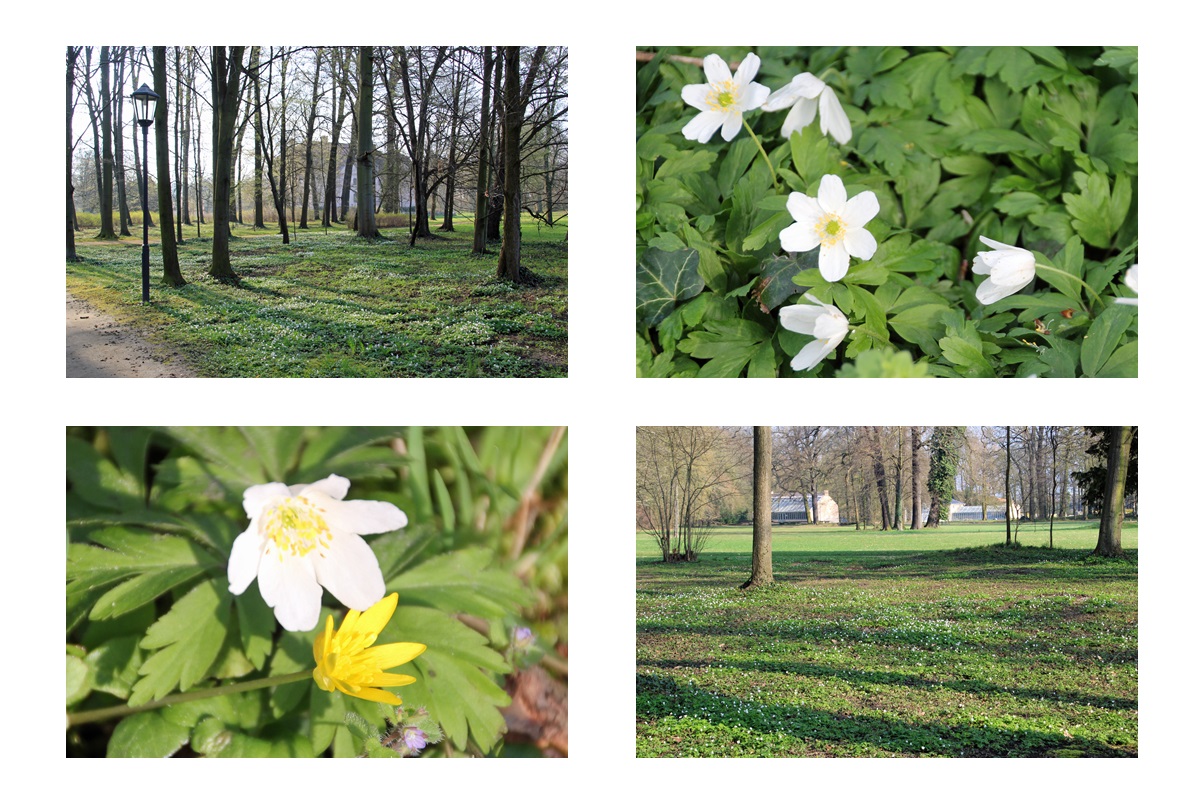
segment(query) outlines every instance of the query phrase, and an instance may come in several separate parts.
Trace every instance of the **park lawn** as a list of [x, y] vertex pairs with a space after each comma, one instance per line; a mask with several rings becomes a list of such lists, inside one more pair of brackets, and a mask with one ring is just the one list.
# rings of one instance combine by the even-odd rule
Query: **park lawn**
[[286, 247], [275, 233], [235, 225], [230, 260], [241, 281], [236, 285], [221, 284], [206, 276], [211, 257], [211, 227], [200, 240], [185, 230], [186, 243], [179, 246], [181, 268], [188, 285], [175, 290], [160, 284], [161, 260], [158, 245], [152, 245], [151, 304], [140, 305], [141, 237], [112, 242], [92, 240], [88, 230], [76, 234], [77, 252], [84, 261], [67, 264], [67, 291], [137, 329], [151, 341], [181, 353], [200, 377], [566, 377], [568, 347], [567, 226], [549, 227], [523, 222], [522, 264], [542, 280], [533, 288], [495, 280], [497, 254], [472, 256], [472, 220], [457, 219], [455, 233], [442, 232], [409, 248], [406, 229], [383, 230], [382, 240], [362, 242], [344, 228], [301, 230]]
[[855, 532], [846, 528], [774, 527], [774, 585], [757, 590], [739, 590], [750, 573], [750, 528], [721, 529], [698, 563], [663, 565], [651, 539], [640, 536], [637, 563], [637, 756], [982, 757], [1132, 757], [1137, 755], [1137, 525], [1125, 525], [1126, 559], [1091, 557], [1096, 523], [1058, 523], [1054, 549], [1039, 547], [1034, 525], [1022, 532], [1023, 549], [1003, 548], [1002, 526], [941, 526], [936, 536]]

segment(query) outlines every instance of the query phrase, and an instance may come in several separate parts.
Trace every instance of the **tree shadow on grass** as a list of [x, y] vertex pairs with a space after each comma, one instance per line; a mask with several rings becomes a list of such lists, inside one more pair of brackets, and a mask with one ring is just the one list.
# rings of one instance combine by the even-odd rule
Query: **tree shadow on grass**
[[835, 678], [858, 686], [887, 685], [929, 690], [940, 690], [977, 695], [998, 695], [1037, 701], [1055, 701], [1066, 704], [1086, 706], [1114, 711], [1136, 711], [1138, 702], [1127, 698], [1112, 698], [1062, 690], [1005, 686], [974, 679], [956, 679], [936, 680], [917, 675], [894, 671], [860, 670], [829, 667], [805, 662], [773, 660], [757, 660], [711, 662], [695, 660], [666, 659], [640, 662], [643, 667], [677, 668], [706, 667], [720, 663], [722, 668], [820, 679]]
[[[847, 715], [827, 712], [804, 706], [750, 704], [737, 698], [689, 687], [669, 678], [649, 673], [638, 673], [637, 678], [637, 718], [647, 720], [686, 714], [709, 722], [766, 734], [782, 734], [806, 742], [812, 751], [824, 754], [857, 754], [856, 745], [871, 745], [889, 753], [977, 757], [1037, 757], [1060, 756], [1123, 757], [1136, 756], [1136, 752], [1112, 747], [1100, 741], [1067, 737], [1063, 734], [1032, 729], [1009, 729], [988, 726], [952, 725], [868, 715]], [[833, 744], [844, 747], [846, 751], [833, 751]]]

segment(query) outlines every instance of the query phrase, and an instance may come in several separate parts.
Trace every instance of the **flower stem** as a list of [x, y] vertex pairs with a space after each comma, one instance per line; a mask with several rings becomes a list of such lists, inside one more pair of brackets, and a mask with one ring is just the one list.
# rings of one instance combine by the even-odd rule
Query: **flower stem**
[[776, 173], [770, 160], [758, 137], [755, 134], [747, 122], [748, 121], [742, 119], [742, 123], [757, 146], [767, 165], [773, 180], [775, 190], [779, 188]]
[[312, 671], [306, 670], [294, 673], [198, 690], [167, 696], [156, 701], [135, 707], [122, 705], [68, 714], [67, 723], [69, 727], [125, 716], [131, 714], [155, 709], [170, 705], [243, 692], [305, 680], [312, 677]]
[[1041, 263], [1035, 263], [1036, 267], [1067, 277], [1077, 282], [1082, 285], [1102, 308], [1103, 302], [1100, 296], [1086, 283], [1082, 279], [1067, 272], [1049, 265]]

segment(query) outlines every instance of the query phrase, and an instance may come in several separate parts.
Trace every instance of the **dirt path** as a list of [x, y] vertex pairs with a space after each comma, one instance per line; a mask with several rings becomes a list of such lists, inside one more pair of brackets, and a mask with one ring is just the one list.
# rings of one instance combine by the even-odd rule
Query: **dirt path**
[[150, 344], [129, 328], [67, 293], [66, 298], [66, 377], [94, 378], [159, 377], [196, 377], [193, 371], [185, 365], [179, 354]]

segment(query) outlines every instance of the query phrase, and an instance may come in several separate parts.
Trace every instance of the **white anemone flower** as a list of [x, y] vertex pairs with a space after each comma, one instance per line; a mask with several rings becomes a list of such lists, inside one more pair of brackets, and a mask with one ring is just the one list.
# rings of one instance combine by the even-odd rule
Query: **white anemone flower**
[[805, 293], [805, 298], [814, 303], [789, 305], [780, 309], [780, 322], [787, 330], [813, 336], [816, 340], [807, 344], [791, 361], [791, 368], [796, 371], [805, 371], [813, 368], [837, 347], [848, 332], [848, 320], [836, 306], [824, 303], [810, 293]]
[[843, 278], [848, 271], [851, 255], [863, 260], [871, 259], [878, 248], [875, 239], [864, 227], [879, 211], [879, 203], [874, 192], [866, 190], [849, 200], [842, 181], [837, 175], [829, 174], [822, 177], [816, 199], [793, 191], [787, 201], [787, 208], [796, 222], [781, 232], [780, 239], [783, 249], [790, 252], [808, 251], [819, 245], [819, 269], [825, 281], [836, 282]]
[[681, 131], [687, 139], [705, 143], [721, 128], [724, 141], [731, 141], [741, 129], [744, 112], [759, 108], [769, 95], [769, 88], [752, 80], [760, 67], [760, 58], [750, 52], [739, 66], [734, 76], [722, 58], [715, 54], [708, 55], [704, 60], [703, 67], [708, 83], [688, 85], [682, 89], [682, 100], [701, 111]]
[[974, 274], [989, 274], [988, 278], [977, 287], [976, 294], [978, 300], [985, 305], [993, 303], [1022, 289], [1032, 281], [1035, 275], [1035, 257], [1032, 252], [1018, 247], [1009, 245], [980, 236], [980, 241], [992, 248], [990, 252], [978, 252], [973, 261], [972, 267]]
[[852, 138], [851, 124], [832, 88], [809, 72], [805, 72], [794, 77], [790, 83], [770, 94], [763, 107], [764, 111], [770, 112], [791, 107], [781, 129], [781, 135], [787, 139], [793, 131], [800, 131], [813, 121], [818, 110], [821, 131], [843, 145]]
[[363, 612], [382, 599], [386, 590], [377, 557], [361, 535], [395, 531], [407, 525], [407, 515], [395, 506], [384, 501], [344, 500], [350, 480], [333, 474], [315, 483], [288, 486], [278, 482], [252, 486], [244, 492], [243, 506], [251, 524], [233, 543], [228, 566], [229, 589], [235, 595], [241, 594], [257, 576], [261, 596], [287, 631], [309, 631], [318, 624], [323, 586], [347, 608]]
[[[1127, 270], [1123, 280], [1125, 285], [1129, 287], [1136, 295], [1138, 292], [1138, 265], [1135, 264]], [[1115, 303], [1130, 305], [1138, 305], [1138, 297], [1126, 298], [1117, 298]]]

